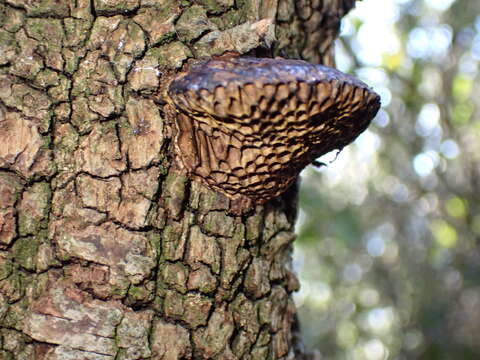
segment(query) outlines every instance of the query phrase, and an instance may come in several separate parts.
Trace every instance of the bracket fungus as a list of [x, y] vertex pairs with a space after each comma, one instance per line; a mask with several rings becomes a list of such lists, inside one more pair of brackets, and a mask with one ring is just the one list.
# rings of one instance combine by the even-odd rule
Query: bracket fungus
[[176, 149], [183, 165], [191, 176], [224, 193], [231, 198], [247, 197], [256, 203], [262, 203], [281, 194], [293, 183], [302, 169], [320, 156], [332, 150], [341, 149], [350, 143], [365, 130], [380, 107], [380, 98], [367, 85], [353, 77], [332, 68], [320, 65], [313, 65], [301, 60], [258, 58], [233, 58], [226, 60], [210, 60], [193, 65], [188, 71], [177, 76], [169, 85], [168, 94], [177, 112], [175, 141]]

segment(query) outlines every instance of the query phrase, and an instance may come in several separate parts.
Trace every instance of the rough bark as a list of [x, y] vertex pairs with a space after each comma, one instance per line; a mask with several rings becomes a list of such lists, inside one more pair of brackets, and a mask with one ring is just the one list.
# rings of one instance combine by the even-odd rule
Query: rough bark
[[303, 356], [296, 334], [295, 309], [290, 294], [298, 288], [298, 281], [289, 268], [296, 206], [295, 190], [239, 216], [238, 204], [180, 175], [172, 164], [171, 120], [164, 111], [166, 83], [191, 59], [219, 55], [229, 51], [260, 56], [278, 55], [332, 64], [332, 46], [341, 16], [354, 5], [348, 0], [207, 0], [187, 1], [165, 0], [37, 0], [8, 0], [0, 3], [0, 359], [291, 359]]

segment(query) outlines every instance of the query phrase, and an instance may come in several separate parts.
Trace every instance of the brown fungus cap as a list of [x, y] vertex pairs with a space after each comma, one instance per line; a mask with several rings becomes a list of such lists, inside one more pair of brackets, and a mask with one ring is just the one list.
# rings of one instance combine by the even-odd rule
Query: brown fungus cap
[[300, 171], [318, 157], [334, 149], [341, 149], [350, 143], [365, 130], [380, 107], [380, 97], [364, 83], [351, 76], [329, 67], [310, 64], [304, 61], [262, 58], [235, 58], [227, 60], [212, 60], [194, 65], [190, 69], [173, 80], [168, 89], [168, 93], [178, 113], [177, 122], [176, 147], [184, 166], [191, 175], [233, 198], [245, 196], [257, 203], [262, 203], [284, 192], [297, 177]]

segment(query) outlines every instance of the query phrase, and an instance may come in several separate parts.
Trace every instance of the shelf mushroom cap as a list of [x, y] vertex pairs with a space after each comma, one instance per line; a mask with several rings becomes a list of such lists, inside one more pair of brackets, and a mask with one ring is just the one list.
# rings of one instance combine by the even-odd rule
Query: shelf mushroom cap
[[295, 180], [302, 169], [320, 156], [334, 149], [341, 149], [350, 143], [366, 129], [380, 107], [380, 97], [365, 84], [352, 76], [322, 65], [313, 65], [301, 60], [258, 58], [233, 58], [226, 60], [212, 60], [196, 64], [173, 80], [168, 89], [168, 94], [177, 112], [175, 144], [181, 161], [191, 176], [224, 193], [233, 198], [245, 196], [257, 203], [262, 203], [283, 193]]

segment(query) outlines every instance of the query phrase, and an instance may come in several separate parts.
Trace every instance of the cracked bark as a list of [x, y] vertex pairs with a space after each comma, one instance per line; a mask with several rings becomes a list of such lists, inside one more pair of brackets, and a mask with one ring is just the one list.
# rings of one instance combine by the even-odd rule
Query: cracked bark
[[290, 295], [299, 285], [289, 266], [296, 206], [294, 188], [281, 197], [239, 216], [235, 202], [183, 177], [172, 164], [171, 121], [163, 109], [166, 83], [191, 59], [231, 52], [261, 56], [278, 55], [332, 65], [332, 45], [341, 18], [353, 5], [353, 0], [199, 0], [193, 3], [170, 0], [74, 1], [38, 1], [8, 0], [0, 4], [0, 359], [299, 359], [304, 357], [296, 326], [295, 308]]

